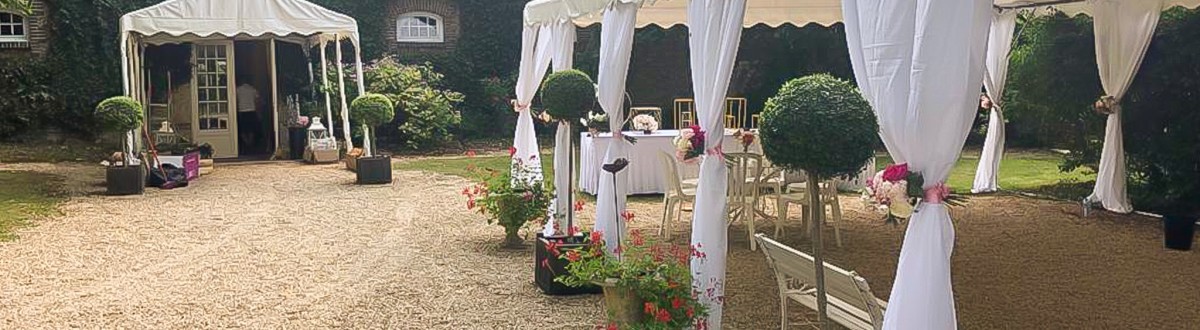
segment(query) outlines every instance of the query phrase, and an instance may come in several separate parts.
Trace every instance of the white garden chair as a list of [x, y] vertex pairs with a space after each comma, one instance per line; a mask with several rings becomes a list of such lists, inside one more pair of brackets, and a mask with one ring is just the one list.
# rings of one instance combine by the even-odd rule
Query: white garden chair
[[[800, 205], [802, 224], [802, 235], [808, 236], [810, 215], [808, 209], [811, 203], [807, 190], [807, 182], [787, 183], [779, 193], [775, 194], [776, 201], [777, 217], [775, 224], [775, 237], [779, 237], [783, 234], [784, 224], [788, 218], [789, 208], [791, 204]], [[821, 191], [821, 211], [825, 212], [827, 207], [831, 216], [826, 218], [826, 222], [834, 227], [836, 245], [841, 248], [843, 245], [840, 233], [842, 222], [842, 211], [840, 207], [836, 182], [831, 180], [819, 184]]]
[[661, 151], [659, 155], [663, 166], [667, 169], [665, 179], [668, 190], [664, 192], [663, 205], [663, 216], [658, 235], [669, 238], [671, 234], [670, 223], [679, 221], [684, 211], [692, 211], [691, 207], [685, 207], [683, 203], [690, 203], [694, 205], [696, 192], [695, 186], [685, 187], [682, 181], [675, 156]]

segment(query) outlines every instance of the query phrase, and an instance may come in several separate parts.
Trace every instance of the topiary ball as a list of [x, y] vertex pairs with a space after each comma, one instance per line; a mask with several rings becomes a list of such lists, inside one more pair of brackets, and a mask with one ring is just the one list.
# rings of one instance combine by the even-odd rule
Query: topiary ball
[[850, 83], [827, 74], [817, 74], [787, 81], [775, 97], [768, 99], [762, 116], [760, 134], [765, 156], [773, 163], [790, 170], [802, 170], [823, 179], [856, 175], [861, 171], [865, 163], [873, 157], [879, 129], [876, 117], [856, 87]]
[[103, 125], [104, 129], [113, 132], [124, 132], [136, 129], [142, 124], [143, 118], [142, 107], [140, 103], [131, 97], [123, 96], [118, 96], [106, 99], [99, 103], [95, 109], [95, 113], [99, 122]]
[[390, 98], [380, 94], [368, 93], [358, 97], [352, 101], [350, 113], [354, 120], [370, 127], [375, 127], [392, 121], [395, 115], [394, 105]]
[[542, 100], [547, 112], [555, 119], [573, 122], [586, 116], [596, 102], [596, 90], [593, 81], [583, 72], [576, 70], [565, 70], [553, 73], [545, 80], [542, 90]]

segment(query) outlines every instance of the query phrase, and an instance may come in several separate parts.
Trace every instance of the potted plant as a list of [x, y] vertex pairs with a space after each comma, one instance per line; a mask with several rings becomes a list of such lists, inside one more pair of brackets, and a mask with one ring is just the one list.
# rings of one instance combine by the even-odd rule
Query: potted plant
[[476, 177], [477, 183], [464, 189], [462, 193], [467, 197], [467, 208], [488, 216], [488, 222], [502, 226], [505, 230], [504, 247], [513, 249], [522, 247], [525, 241], [518, 235], [518, 231], [532, 220], [543, 218], [549, 205], [549, 194], [540, 181], [528, 180], [512, 180], [513, 176], [520, 177], [527, 176], [532, 171], [522, 162], [518, 162], [513, 165], [515, 169], [508, 171], [499, 171], [488, 168], [481, 169], [469, 168]]
[[[599, 232], [593, 232], [587, 237], [585, 245], [556, 253], [556, 257], [568, 261], [567, 273], [557, 277], [556, 281], [572, 286], [598, 285], [603, 287], [607, 324], [611, 328], [689, 329], [702, 323], [707, 311], [694, 295], [689, 261], [691, 257], [704, 258], [703, 252], [683, 246], [662, 244], [644, 237], [639, 229], [633, 229], [612, 256], [606, 253], [605, 243]], [[548, 251], [560, 251], [558, 247], [550, 246]]]
[[[773, 163], [787, 170], [797, 172], [802, 171], [807, 174], [807, 190], [811, 205], [821, 205], [819, 183], [823, 180], [853, 176], [861, 172], [865, 164], [873, 157], [879, 126], [869, 104], [852, 84], [827, 74], [818, 74], [791, 80], [784, 84], [776, 96], [769, 99], [762, 114], [760, 134], [764, 155]], [[823, 263], [821, 236], [824, 207], [810, 207], [811, 212], [813, 245], [815, 264], [819, 265]], [[823, 267], [816, 267], [818, 308], [821, 322], [827, 322], [825, 290], [823, 280]]]
[[116, 162], [109, 165], [106, 171], [107, 194], [112, 195], [135, 195], [144, 193], [145, 179], [145, 174], [141, 165], [130, 166], [130, 160], [133, 156], [131, 131], [138, 129], [142, 122], [142, 105], [132, 98], [124, 96], [119, 96], [106, 99], [99, 103], [95, 111], [96, 115], [106, 131], [124, 134], [119, 160], [120, 167]]
[[[583, 72], [576, 70], [565, 70], [553, 73], [547, 78], [542, 87], [542, 101], [545, 111], [541, 117], [549, 122], [556, 122], [559, 126], [556, 137], [557, 143], [566, 145], [560, 147], [566, 150], [565, 156], [559, 151], [556, 157], [567, 157], [566, 173], [555, 173], [563, 178], [574, 178], [574, 149], [571, 129], [574, 123], [582, 121], [586, 122], [585, 118], [597, 118], [590, 113], [596, 102], [596, 90], [593, 81]], [[545, 294], [578, 294], [599, 292], [599, 287], [591, 286], [569, 287], [553, 281], [555, 274], [565, 272], [566, 263], [562, 260], [554, 257], [559, 251], [548, 251], [545, 246], [555, 246], [562, 248], [582, 246], [584, 237], [578, 231], [574, 224], [575, 198], [572, 182], [568, 179], [565, 187], [557, 187], [555, 203], [561, 203], [567, 207], [554, 207], [554, 232], [548, 235], [539, 234], [535, 252], [535, 282]], [[564, 210], [566, 214], [556, 214]]]
[[363, 156], [357, 158], [357, 184], [388, 184], [392, 182], [392, 171], [390, 157], [385, 155], [377, 155], [371, 143], [373, 135], [372, 128], [392, 121], [395, 115], [393, 102], [386, 96], [379, 94], [368, 93], [358, 97], [352, 102], [350, 111], [353, 118], [362, 124], [364, 152]]

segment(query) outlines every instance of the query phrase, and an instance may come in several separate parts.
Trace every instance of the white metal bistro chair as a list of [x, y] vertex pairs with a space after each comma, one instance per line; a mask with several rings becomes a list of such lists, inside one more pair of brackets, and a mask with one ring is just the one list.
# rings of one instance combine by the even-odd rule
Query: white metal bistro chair
[[684, 204], [689, 203], [694, 205], [696, 192], [696, 187], [685, 187], [682, 182], [675, 156], [665, 152], [660, 152], [659, 155], [662, 165], [667, 169], [665, 178], [667, 190], [663, 195], [663, 216], [658, 235], [669, 238], [671, 234], [670, 226], [671, 222], [678, 222], [681, 218], [681, 214], [685, 211], [692, 212], [692, 207], [685, 207]]

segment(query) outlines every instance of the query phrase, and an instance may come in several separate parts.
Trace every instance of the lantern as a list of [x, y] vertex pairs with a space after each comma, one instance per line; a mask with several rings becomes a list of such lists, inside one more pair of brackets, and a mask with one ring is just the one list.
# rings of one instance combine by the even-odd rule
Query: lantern
[[307, 130], [308, 144], [305, 155], [307, 160], [314, 163], [336, 162], [338, 159], [338, 146], [336, 141], [330, 134], [328, 130], [322, 122], [320, 117], [312, 117], [312, 123]]

